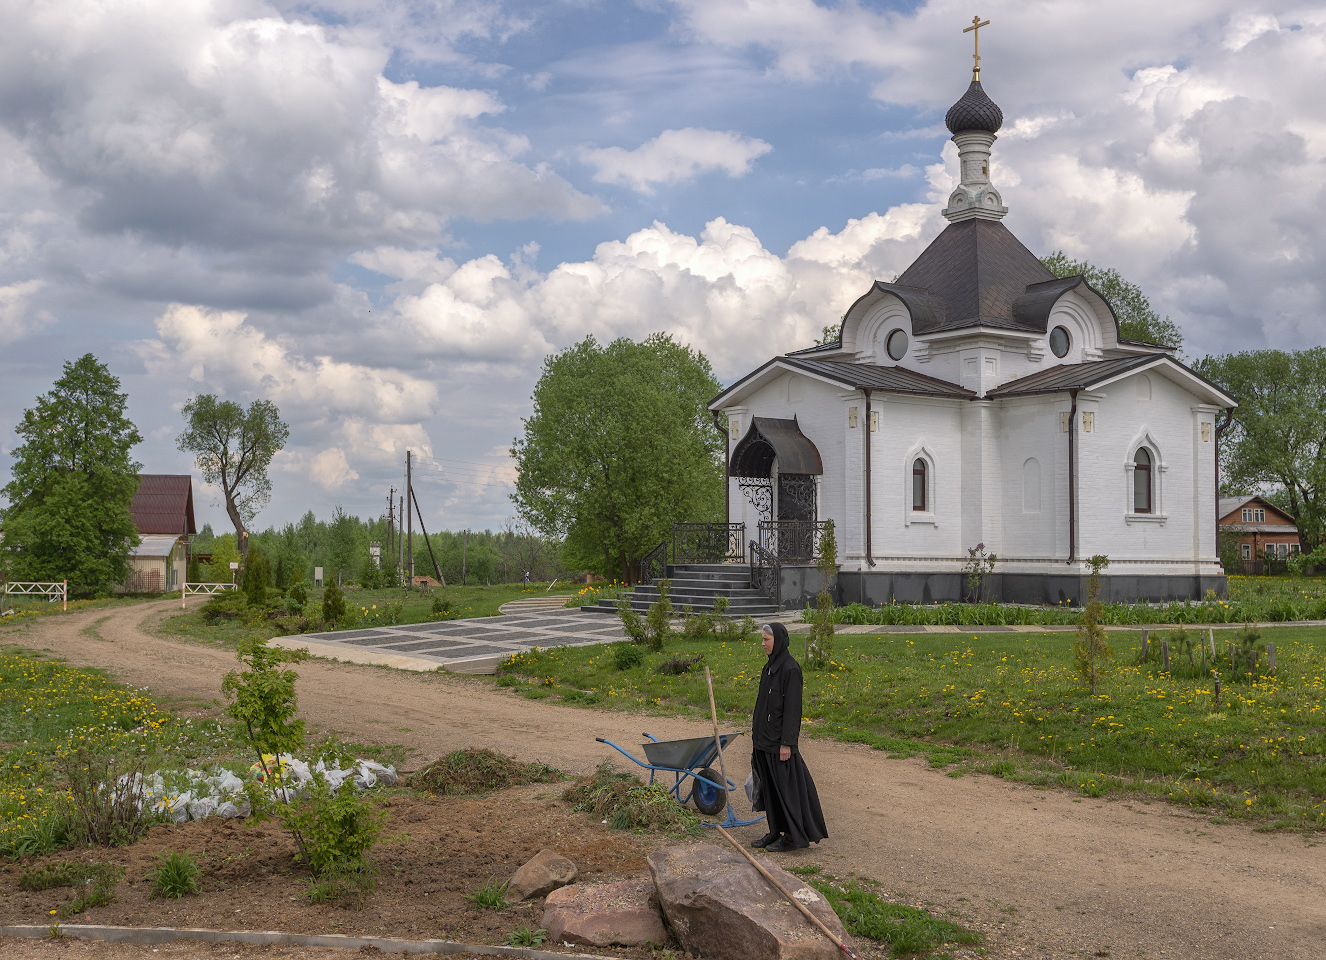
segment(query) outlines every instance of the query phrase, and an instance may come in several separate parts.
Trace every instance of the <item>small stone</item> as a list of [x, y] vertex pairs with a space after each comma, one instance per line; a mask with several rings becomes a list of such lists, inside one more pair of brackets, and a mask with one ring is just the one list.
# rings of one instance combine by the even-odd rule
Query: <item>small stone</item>
[[509, 883], [507, 890], [508, 900], [517, 901], [545, 895], [574, 881], [578, 874], [578, 869], [572, 861], [548, 849], [544, 849], [518, 870]]
[[[662, 909], [681, 946], [692, 955], [730, 960], [838, 960], [839, 949], [738, 853], [715, 845], [699, 844], [658, 849], [647, 857]], [[760, 857], [760, 864], [848, 947], [853, 943], [827, 901], [800, 879], [782, 870], [770, 861]]]
[[663, 945], [668, 938], [654, 895], [654, 885], [650, 879], [641, 879], [602, 884], [565, 886], [548, 894], [542, 924], [551, 941], [602, 947], [613, 945], [628, 946]]

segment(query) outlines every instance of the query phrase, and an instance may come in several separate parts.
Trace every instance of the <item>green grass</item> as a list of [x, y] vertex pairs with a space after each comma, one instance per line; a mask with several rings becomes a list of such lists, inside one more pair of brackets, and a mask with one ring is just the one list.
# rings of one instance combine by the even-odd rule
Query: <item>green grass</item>
[[[1228, 598], [1218, 600], [1212, 593], [1203, 601], [1191, 603], [1103, 603], [1101, 624], [1118, 626], [1164, 624], [1229, 624], [1251, 622], [1282, 622], [1326, 619], [1326, 578], [1252, 577], [1229, 577]], [[927, 605], [892, 603], [871, 607], [857, 602], [834, 609], [834, 623], [864, 625], [917, 626], [943, 625], [958, 626], [1000, 626], [1011, 625], [1074, 626], [1081, 620], [1082, 608], [1069, 606], [1041, 606], [992, 603], [975, 604], [946, 602]], [[812, 612], [809, 607], [801, 613], [803, 622], [811, 622]]]
[[[180, 717], [141, 690], [114, 683], [100, 669], [74, 668], [32, 652], [10, 647], [0, 650], [0, 856], [14, 857], [47, 852], [68, 842], [60, 824], [59, 807], [68, 798], [56, 762], [81, 748], [127, 760], [143, 759], [149, 772], [199, 768], [220, 764], [242, 774], [253, 759], [228, 720]], [[327, 740], [310, 746], [308, 756], [362, 756], [400, 764], [404, 751], [398, 747], [373, 747]]]
[[504, 909], [508, 904], [506, 893], [508, 884], [505, 880], [500, 882], [493, 878], [487, 885], [467, 895], [467, 899], [478, 908], [485, 909]]
[[845, 882], [827, 875], [806, 881], [824, 896], [842, 921], [845, 928], [853, 937], [864, 938], [888, 945], [892, 957], [929, 957], [938, 949], [949, 944], [975, 946], [983, 942], [980, 934], [949, 921], [938, 918], [921, 909], [889, 902], [868, 888], [867, 884], [854, 879]]
[[[1072, 632], [887, 635], [837, 634], [831, 669], [806, 672], [803, 735], [864, 743], [895, 756], [924, 755], [935, 768], [955, 764], [1029, 782], [1065, 786], [1086, 795], [1139, 794], [1269, 826], [1326, 830], [1326, 636], [1326, 628], [1265, 628], [1262, 638], [1277, 645], [1278, 674], [1260, 679], [1226, 677], [1219, 706], [1209, 675], [1166, 676], [1158, 664], [1136, 665], [1141, 632], [1110, 633], [1115, 659], [1106, 663], [1097, 696], [1081, 683], [1073, 669]], [[674, 640], [663, 653], [647, 654], [640, 666], [618, 671], [609, 645], [529, 651], [504, 663], [498, 682], [532, 697], [554, 696], [603, 709], [707, 716], [708, 704], [703, 674], [660, 675], [658, 664], [679, 654], [702, 652], [714, 675], [715, 700], [724, 726], [747, 730], [763, 653], [758, 644]], [[1238, 631], [1216, 631], [1221, 650]], [[793, 635], [793, 652], [800, 656], [803, 636]]]

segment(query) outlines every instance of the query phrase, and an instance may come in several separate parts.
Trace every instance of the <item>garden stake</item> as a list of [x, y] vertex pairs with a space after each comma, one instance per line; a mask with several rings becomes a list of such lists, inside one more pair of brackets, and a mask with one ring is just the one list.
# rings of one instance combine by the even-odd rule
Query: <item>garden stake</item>
[[1207, 668], [1206, 648], [1204, 644], [1201, 645], [1202, 659], [1202, 672], [1205, 673]]
[[1164, 669], [1166, 673], [1170, 673], [1170, 665], [1169, 646], [1167, 640], [1161, 640], [1161, 646]]
[[1149, 640], [1149, 630], [1143, 627], [1142, 634], [1141, 660], [1145, 663], [1147, 659]]
[[1217, 659], [1217, 655], [1214, 632], [1214, 628], [1209, 628], [1209, 642], [1212, 660], [1214, 661]]
[[854, 960], [860, 960], [859, 956], [848, 947], [817, 917], [756, 860], [748, 851], [719, 825], [718, 831], [728, 842], [752, 864], [758, 872], [776, 888], [782, 895], [823, 933], [842, 951]]
[[1220, 705], [1221, 687], [1220, 678], [1218, 673], [1216, 673], [1214, 678], [1215, 682], [1214, 688], [1215, 692], [1215, 705], [1218, 711]]

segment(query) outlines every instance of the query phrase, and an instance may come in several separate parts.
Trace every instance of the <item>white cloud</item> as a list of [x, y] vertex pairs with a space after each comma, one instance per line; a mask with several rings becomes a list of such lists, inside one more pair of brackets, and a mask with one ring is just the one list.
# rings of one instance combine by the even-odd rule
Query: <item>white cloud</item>
[[45, 285], [42, 280], [30, 280], [0, 287], [0, 344], [6, 344], [17, 340], [27, 334], [29, 330], [45, 321], [49, 321], [49, 317], [41, 318], [33, 318], [29, 316], [28, 303], [30, 297]]
[[614, 147], [582, 150], [582, 158], [597, 168], [595, 181], [628, 185], [641, 192], [650, 193], [655, 185], [676, 183], [710, 170], [721, 170], [736, 178], [749, 172], [752, 161], [772, 150], [772, 145], [758, 139], [746, 138], [735, 132], [690, 128], [667, 130], [633, 150]]
[[309, 465], [309, 478], [326, 490], [338, 490], [348, 483], [359, 478], [359, 474], [350, 467], [344, 451], [337, 446], [322, 451], [312, 458]]

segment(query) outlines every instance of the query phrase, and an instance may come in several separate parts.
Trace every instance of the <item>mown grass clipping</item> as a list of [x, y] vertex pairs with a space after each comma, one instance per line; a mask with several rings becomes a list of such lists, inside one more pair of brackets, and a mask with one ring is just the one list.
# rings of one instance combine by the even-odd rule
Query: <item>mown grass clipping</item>
[[565, 778], [562, 772], [548, 765], [523, 763], [488, 749], [465, 749], [452, 752], [415, 773], [409, 780], [409, 786], [442, 795], [470, 795], [481, 794], [530, 783], [556, 782]]
[[612, 829], [633, 829], [675, 834], [700, 835], [701, 821], [697, 814], [679, 804], [661, 783], [645, 784], [636, 777], [616, 770], [606, 761], [590, 776], [582, 778], [565, 791], [562, 798], [571, 804], [574, 810], [589, 812], [605, 820]]

